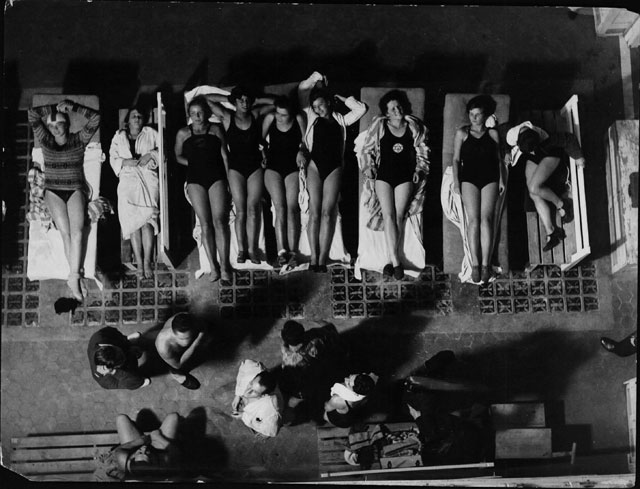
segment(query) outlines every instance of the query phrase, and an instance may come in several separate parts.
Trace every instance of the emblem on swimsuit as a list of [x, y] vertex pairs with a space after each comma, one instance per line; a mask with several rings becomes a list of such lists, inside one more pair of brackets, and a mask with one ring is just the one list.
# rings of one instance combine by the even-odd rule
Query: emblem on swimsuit
[[401, 153], [403, 150], [403, 145], [399, 143], [395, 143], [392, 148], [395, 154], [396, 153]]

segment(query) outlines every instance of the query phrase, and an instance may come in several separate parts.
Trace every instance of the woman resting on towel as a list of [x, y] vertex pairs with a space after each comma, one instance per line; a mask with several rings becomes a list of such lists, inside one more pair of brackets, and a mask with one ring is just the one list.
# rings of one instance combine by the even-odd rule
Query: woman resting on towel
[[404, 271], [399, 258], [399, 241], [404, 229], [405, 220], [420, 179], [425, 179], [428, 172], [428, 149], [426, 145], [427, 131], [422, 121], [411, 115], [411, 106], [406, 93], [399, 90], [392, 90], [384, 95], [378, 103], [382, 115], [373, 120], [367, 131], [363, 150], [359, 156], [360, 167], [366, 177], [375, 181], [375, 196], [379, 202], [383, 223], [384, 234], [390, 262], [383, 267], [383, 276], [401, 280], [404, 276]]
[[278, 252], [278, 266], [295, 265], [300, 235], [300, 207], [298, 202], [299, 188], [299, 168], [304, 168], [307, 162], [301, 136], [305, 133], [306, 127], [304, 119], [300, 114], [295, 114], [291, 101], [286, 96], [279, 96], [274, 100], [275, 112], [266, 115], [263, 121], [262, 135], [267, 149], [267, 164], [264, 176], [265, 184], [275, 208], [276, 218], [275, 227]]
[[489, 95], [480, 95], [471, 99], [467, 104], [466, 109], [470, 123], [457, 130], [454, 141], [453, 166], [454, 191], [461, 195], [467, 222], [467, 236], [471, 253], [472, 269], [471, 280], [476, 283], [487, 283], [491, 277], [491, 260], [493, 237], [493, 218], [499, 191], [503, 190], [500, 177], [501, 169], [497, 130], [486, 127], [487, 119], [495, 112], [496, 102]]
[[365, 405], [374, 389], [379, 377], [372, 373], [362, 373], [350, 375], [344, 379], [344, 383], [335, 383], [331, 389], [331, 398], [325, 402], [324, 409], [324, 419], [337, 427], [346, 428], [352, 426], [357, 420], [358, 411]]
[[[33, 108], [28, 111], [28, 119], [35, 137], [41, 145], [44, 159], [45, 191], [44, 200], [51, 213], [54, 223], [61, 235], [70, 272], [67, 283], [75, 299], [82, 302], [83, 296], [81, 285], [81, 266], [83, 262], [83, 236], [87, 211], [88, 191], [83, 169], [85, 148], [99, 127], [100, 121], [100, 114], [91, 108], [85, 107], [68, 100], [64, 100], [56, 105], [50, 105]], [[70, 133], [70, 120], [68, 114], [71, 110], [87, 118], [87, 122], [79, 132]], [[42, 120], [46, 116], [46, 126]]]
[[[352, 97], [334, 96], [326, 89], [326, 77], [315, 71], [310, 77], [299, 84], [298, 89], [300, 104], [307, 117], [307, 127], [304, 139], [305, 144], [311, 154], [311, 160], [307, 168], [307, 185], [309, 196], [309, 212], [308, 237], [311, 254], [311, 262], [310, 269], [315, 272], [325, 272], [335, 228], [334, 217], [340, 190], [344, 160], [344, 154], [346, 138], [346, 127], [356, 123], [366, 112], [368, 106]], [[345, 116], [334, 110], [334, 97], [345, 104], [349, 111]]]
[[[547, 234], [547, 241], [542, 251], [548, 251], [560, 244], [566, 235], [562, 227], [557, 227], [555, 217], [552, 213], [549, 204], [554, 206], [561, 218], [562, 224], [573, 221], [573, 199], [559, 195], [564, 193], [568, 167], [568, 156], [574, 157], [578, 166], [584, 166], [584, 157], [576, 138], [570, 133], [557, 133], [550, 137], [543, 131], [530, 125], [520, 125], [518, 130], [517, 145], [522, 154], [516, 163], [526, 161], [525, 176], [530, 198], [533, 202]], [[547, 137], [542, 141], [541, 134]]]
[[[228, 176], [230, 189], [235, 207], [235, 227], [238, 249], [237, 263], [245, 263], [248, 258], [253, 264], [260, 264], [261, 260], [258, 251], [258, 246], [261, 214], [261, 204], [264, 184], [263, 155], [260, 148], [262, 138], [261, 129], [258, 119], [263, 115], [273, 110], [273, 96], [256, 98], [248, 88], [236, 85], [228, 96], [217, 94], [209, 94], [205, 96], [210, 103], [214, 114], [222, 119], [226, 133], [229, 152]], [[228, 102], [235, 106], [235, 111], [226, 108], [221, 102]]]
[[145, 112], [137, 107], [130, 108], [125, 118], [125, 129], [118, 131], [113, 137], [110, 148], [110, 163], [115, 173], [119, 177], [118, 192], [118, 212], [123, 238], [130, 239], [139, 273], [145, 278], [151, 278], [153, 274], [152, 260], [154, 243], [154, 237], [158, 232], [159, 198], [159, 182], [157, 169], [159, 164], [158, 139], [158, 132], [150, 127], [146, 126]]
[[[227, 178], [228, 157], [225, 134], [220, 125], [209, 123], [209, 117], [213, 114], [205, 97], [194, 97], [187, 106], [192, 124], [179, 130], [177, 134], [174, 149], [177, 162], [187, 166], [187, 193], [200, 223], [202, 232], [202, 240], [207, 257], [211, 266], [211, 281], [222, 280], [232, 280], [232, 270], [229, 258], [230, 241]], [[217, 254], [219, 254], [221, 263], [218, 263]]]

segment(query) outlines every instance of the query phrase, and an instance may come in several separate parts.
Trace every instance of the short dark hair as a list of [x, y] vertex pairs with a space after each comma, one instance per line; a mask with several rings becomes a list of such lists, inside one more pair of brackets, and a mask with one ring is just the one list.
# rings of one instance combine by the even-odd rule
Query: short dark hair
[[303, 325], [297, 322], [292, 320], [288, 320], [283, 326], [281, 333], [281, 337], [286, 345], [297, 345], [303, 343], [304, 335], [305, 331]]
[[231, 91], [228, 97], [229, 103], [235, 104], [236, 100], [244, 96], [248, 97], [252, 103], [255, 99], [255, 93], [250, 87], [246, 85], [241, 84], [235, 86]]
[[540, 143], [540, 136], [537, 132], [532, 129], [526, 129], [518, 135], [517, 144], [520, 150], [524, 153], [531, 153], [539, 147]]
[[488, 117], [494, 113], [496, 109], [497, 105], [495, 101], [491, 96], [487, 95], [478, 95], [469, 100], [466, 106], [466, 111], [467, 113], [474, 109], [478, 108], [482, 110], [484, 115]]
[[275, 389], [277, 384], [277, 377], [275, 373], [269, 370], [265, 370], [257, 374], [255, 378], [258, 380], [259, 384], [265, 388], [263, 395], [272, 393]]
[[173, 333], [183, 333], [195, 331], [195, 327], [191, 315], [183, 312], [184, 313], [178, 313], [173, 319], [171, 325]]
[[395, 89], [386, 93], [380, 100], [378, 105], [380, 110], [381, 114], [385, 115], [387, 111], [387, 104], [392, 101], [397, 101], [402, 108], [405, 114], [412, 114], [412, 109], [411, 104], [405, 91]]
[[207, 120], [211, 117], [212, 113], [211, 109], [205, 97], [201, 95], [195, 97], [188, 103], [187, 108], [187, 113], [193, 105], [197, 105], [201, 107], [204, 113]]
[[372, 391], [375, 386], [373, 379], [367, 374], [358, 374], [355, 378], [353, 384], [353, 391], [358, 394], [366, 396]]
[[125, 355], [122, 349], [113, 345], [102, 345], [97, 348], [94, 354], [94, 361], [96, 365], [105, 366], [110, 369], [122, 367], [126, 361]]
[[284, 95], [275, 96], [274, 105], [277, 108], [283, 108], [287, 110], [292, 117], [295, 111], [294, 112], [294, 107], [292, 102], [290, 98]]
[[57, 115], [60, 115], [64, 120], [64, 121], [67, 125], [67, 127], [70, 127], [70, 118], [68, 113], [60, 112], [59, 112], [55, 106], [54, 106], [50, 115], [51, 120], [54, 121], [57, 119]]
[[309, 105], [312, 106], [314, 101], [320, 98], [324, 98], [328, 105], [332, 108], [332, 94], [327, 88], [323, 87], [315, 87], [310, 91], [309, 98]]
[[146, 125], [148, 121], [148, 113], [147, 109], [141, 106], [140, 104], [136, 104], [128, 109], [124, 119], [125, 124], [129, 122], [129, 119], [132, 111], [136, 111], [140, 113], [142, 117], [143, 125]]

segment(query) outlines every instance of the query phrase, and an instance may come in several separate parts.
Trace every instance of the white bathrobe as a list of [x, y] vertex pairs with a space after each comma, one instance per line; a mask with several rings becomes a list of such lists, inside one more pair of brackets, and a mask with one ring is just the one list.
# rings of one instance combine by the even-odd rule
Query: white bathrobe
[[150, 224], [154, 230], [154, 234], [158, 234], [159, 198], [159, 182], [157, 169], [159, 156], [158, 147], [158, 132], [151, 127], [143, 127], [135, 142], [135, 152], [141, 155], [150, 154], [152, 158], [145, 166], [123, 166], [123, 160], [132, 158], [127, 132], [123, 130], [118, 131], [113, 137], [110, 148], [110, 163], [115, 173], [119, 178], [118, 191], [118, 209], [119, 219], [124, 239], [129, 239], [132, 233], [146, 224]]
[[[281, 416], [279, 410], [279, 402], [276, 394], [269, 394], [256, 399], [252, 399], [242, 407], [242, 413], [241, 418], [245, 425], [257, 432], [268, 437], [272, 437], [276, 436], [279, 430], [281, 420]], [[235, 391], [235, 396], [242, 396], [245, 392], [249, 384], [258, 374], [266, 369], [263, 364], [246, 358], [241, 364], [237, 375]]]

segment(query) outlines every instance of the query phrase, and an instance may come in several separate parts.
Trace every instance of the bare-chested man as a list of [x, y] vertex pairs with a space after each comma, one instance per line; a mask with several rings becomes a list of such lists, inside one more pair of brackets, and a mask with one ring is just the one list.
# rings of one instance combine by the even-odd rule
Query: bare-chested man
[[187, 389], [195, 390], [200, 387], [200, 382], [188, 372], [186, 364], [196, 351], [204, 346], [210, 341], [210, 337], [202, 330], [190, 314], [181, 312], [168, 319], [156, 338], [155, 345], [160, 356], [170, 367], [171, 376]]

